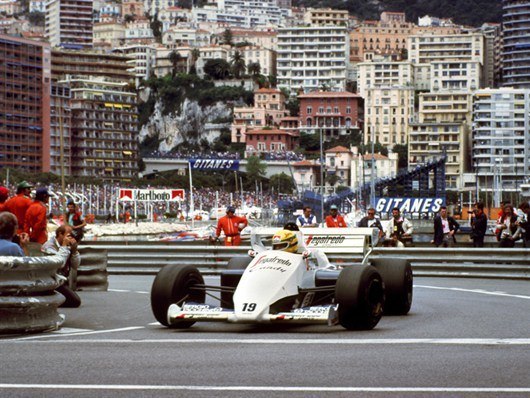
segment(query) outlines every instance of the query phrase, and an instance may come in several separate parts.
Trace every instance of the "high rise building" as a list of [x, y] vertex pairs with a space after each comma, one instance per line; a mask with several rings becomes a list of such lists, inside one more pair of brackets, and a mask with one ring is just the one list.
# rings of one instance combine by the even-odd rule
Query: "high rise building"
[[530, 1], [512, 0], [503, 0], [503, 86], [507, 87], [524, 88], [530, 88]]
[[346, 90], [346, 74], [349, 55], [349, 37], [346, 27], [323, 26], [321, 27], [298, 27], [279, 29], [278, 36], [277, 74], [278, 88], [285, 88], [292, 92], [301, 91], [308, 92], [319, 90], [342, 91]]
[[475, 93], [473, 107], [473, 147], [472, 152], [474, 169], [479, 179], [480, 187], [494, 188], [494, 176], [500, 177], [500, 185], [497, 184], [496, 189], [507, 190], [517, 190], [519, 184], [530, 177], [530, 89], [501, 88], [480, 90]]
[[0, 167], [11, 167], [34, 173], [50, 171], [50, 65], [51, 61], [50, 46], [45, 43], [0, 35], [0, 103]]
[[52, 47], [60, 47], [72, 49], [78, 49], [91, 48], [93, 41], [93, 0], [51, 0], [46, 4], [45, 27], [45, 34]]

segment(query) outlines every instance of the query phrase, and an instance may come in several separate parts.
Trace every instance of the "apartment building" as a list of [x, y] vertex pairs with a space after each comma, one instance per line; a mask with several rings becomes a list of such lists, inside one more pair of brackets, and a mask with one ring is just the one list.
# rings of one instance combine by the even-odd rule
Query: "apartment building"
[[162, 24], [162, 32], [165, 32], [169, 29], [175, 26], [179, 26], [180, 24], [185, 23], [183, 24], [191, 23], [192, 17], [191, 10], [185, 8], [177, 7], [170, 7], [160, 11], [158, 15], [158, 19]]
[[277, 50], [277, 30], [265, 30], [243, 29], [232, 29], [231, 32], [232, 32], [233, 42], [236, 43], [247, 42], [254, 46], [263, 48], [275, 51]]
[[46, 4], [45, 25], [45, 34], [52, 47], [61, 47], [71, 49], [80, 49], [91, 48], [93, 44], [93, 0], [51, 0]]
[[410, 36], [408, 40], [408, 51], [409, 61], [414, 64], [415, 84], [416, 89], [428, 91], [449, 90], [474, 90], [483, 87], [483, 70], [485, 53], [484, 38], [483, 33], [476, 33], [444, 35], [424, 33]]
[[494, 176], [498, 176], [501, 180], [501, 185], [495, 188], [503, 190], [517, 190], [519, 184], [530, 178], [530, 89], [500, 88], [479, 90], [474, 95], [473, 100], [472, 159], [474, 170], [478, 177], [480, 187], [494, 188]]
[[484, 34], [484, 54], [483, 79], [484, 87], [489, 88], [495, 88], [499, 87], [502, 81], [502, 51], [503, 33], [500, 24], [490, 23], [484, 23], [481, 27], [468, 30], [471, 32], [476, 32]]
[[392, 86], [413, 86], [414, 78], [414, 72], [413, 63], [404, 61], [400, 63], [381, 56], [374, 56], [370, 62], [362, 62], [357, 64], [358, 73], [357, 86], [357, 91], [362, 98], [366, 97], [366, 90], [373, 87]]
[[246, 134], [246, 143], [245, 158], [254, 155], [260, 156], [262, 154], [274, 152], [294, 151], [299, 145], [299, 134], [284, 130], [278, 129], [255, 129], [251, 130], [248, 130]]
[[252, 63], [256, 63], [260, 65], [260, 73], [266, 76], [272, 75], [276, 75], [276, 71], [277, 61], [276, 52], [272, 50], [264, 48], [252, 46], [247, 46], [243, 47], [233, 48], [231, 52], [230, 60], [235, 52], [239, 50], [245, 61], [246, 66]]
[[412, 122], [414, 114], [414, 88], [411, 86], [385, 86], [366, 89], [365, 105], [364, 143], [378, 142], [390, 149], [397, 144], [405, 145], [408, 141], [409, 123]]
[[252, 130], [257, 129], [262, 129], [265, 127], [279, 127], [283, 118], [289, 115], [289, 111], [285, 109], [285, 98], [282, 92], [277, 89], [270, 89], [262, 88], [254, 92], [254, 107], [235, 107], [233, 112], [234, 116], [234, 120], [231, 129], [231, 143], [243, 143], [247, 142], [247, 133]]
[[110, 49], [118, 47], [123, 45], [125, 38], [125, 27], [123, 24], [116, 21], [111, 21], [107, 22], [103, 22], [95, 23], [93, 29], [93, 48], [106, 48]]
[[122, 12], [121, 14], [122, 18], [129, 16], [136, 18], [140, 18], [144, 17], [145, 12], [143, 2], [139, 0], [122, 0]]
[[507, 87], [524, 88], [530, 88], [530, 1], [514, 0], [503, 0], [503, 51], [502, 55], [503, 63], [503, 86]]
[[323, 27], [298, 27], [279, 29], [278, 34], [277, 79], [278, 87], [288, 89], [292, 94], [301, 91], [305, 93], [318, 90], [333, 91], [344, 91], [346, 87], [346, 75], [349, 56], [349, 46], [348, 33], [346, 27], [321, 26]]
[[180, 4], [178, 0], [143, 0], [143, 8], [145, 13], [147, 13], [151, 16], [159, 15], [162, 11], [167, 9], [171, 7], [176, 7]]
[[299, 95], [298, 98], [300, 102], [300, 129], [308, 134], [322, 131], [323, 139], [327, 141], [337, 137], [350, 134], [354, 130], [361, 131], [363, 127], [363, 106], [362, 99], [359, 95], [344, 91], [342, 92], [315, 92]]
[[471, 170], [470, 163], [472, 107], [472, 94], [468, 92], [436, 92], [419, 94], [419, 114], [418, 121], [410, 124], [408, 148], [409, 156], [409, 166], [412, 167], [423, 164], [435, 158], [446, 155], [446, 185], [447, 189], [461, 190], [466, 185], [465, 174]]
[[[136, 176], [138, 169], [138, 145], [137, 141], [138, 127], [137, 94], [129, 88], [134, 81], [134, 75], [129, 71], [130, 67], [127, 62], [131, 59], [119, 54], [108, 54], [80, 51], [52, 50], [52, 78], [56, 91], [53, 102], [57, 104], [55, 117], [59, 140], [55, 139], [52, 151], [59, 153], [60, 136], [70, 137], [71, 159], [70, 165], [71, 175], [78, 176], [99, 178], [109, 181], [126, 181]], [[69, 99], [68, 108], [64, 102]], [[62, 106], [62, 114], [58, 108]]]
[[162, 43], [168, 47], [173, 48], [185, 46], [198, 47], [210, 45], [212, 33], [208, 31], [197, 29], [191, 26], [172, 26], [165, 31], [162, 36]]
[[0, 77], [0, 167], [9, 167], [35, 173], [50, 171], [50, 83], [50, 47], [47, 43], [0, 35]]
[[[326, 185], [332, 186], [339, 185], [344, 185], [348, 186], [350, 181], [351, 173], [352, 153], [349, 148], [341, 146], [336, 146], [325, 151], [325, 168], [326, 180]], [[335, 184], [329, 183], [329, 178], [331, 175], [335, 175], [337, 180]]]
[[116, 54], [121, 54], [129, 58], [126, 62], [129, 66], [128, 71], [135, 75], [135, 83], [137, 87], [139, 86], [141, 81], [149, 79], [152, 74], [153, 76], [156, 63], [156, 47], [154, 44], [146, 43], [135, 43], [137, 44], [132, 44], [115, 48], [112, 52]]
[[[372, 177], [372, 153], [360, 154], [357, 147], [351, 147], [352, 156], [350, 175], [350, 187], [358, 187], [370, 182]], [[373, 158], [373, 173], [376, 179], [394, 176], [398, 173], [398, 154], [391, 152], [386, 156], [379, 153], [374, 153]]]
[[306, 24], [314, 26], [348, 26], [350, 21], [349, 14], [347, 10], [341, 10], [328, 8], [322, 9], [316, 9], [310, 8], [305, 11], [303, 22]]

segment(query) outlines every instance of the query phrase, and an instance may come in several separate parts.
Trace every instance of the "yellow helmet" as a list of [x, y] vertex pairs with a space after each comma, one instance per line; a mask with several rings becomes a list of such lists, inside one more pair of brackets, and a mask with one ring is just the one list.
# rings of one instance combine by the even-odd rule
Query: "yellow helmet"
[[296, 233], [292, 231], [286, 230], [280, 230], [272, 237], [273, 250], [281, 250], [292, 253], [296, 253], [298, 249], [298, 239]]

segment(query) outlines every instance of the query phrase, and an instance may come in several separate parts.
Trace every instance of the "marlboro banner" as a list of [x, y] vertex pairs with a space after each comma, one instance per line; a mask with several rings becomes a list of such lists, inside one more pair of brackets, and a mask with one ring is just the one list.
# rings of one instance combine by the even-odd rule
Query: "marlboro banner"
[[119, 200], [122, 201], [179, 201], [184, 199], [185, 191], [182, 189], [119, 189]]

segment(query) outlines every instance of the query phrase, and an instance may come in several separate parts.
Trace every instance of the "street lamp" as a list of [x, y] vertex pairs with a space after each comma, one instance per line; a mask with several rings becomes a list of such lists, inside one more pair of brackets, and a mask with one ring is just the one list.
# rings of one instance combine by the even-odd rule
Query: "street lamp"
[[323, 148], [323, 130], [324, 129], [320, 128], [320, 168], [321, 188], [322, 186], [321, 195], [321, 221], [323, 224], [324, 220], [324, 194], [325, 190], [324, 179], [324, 169]]

